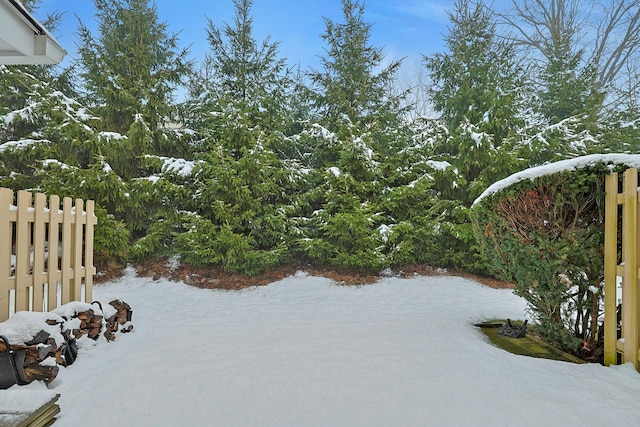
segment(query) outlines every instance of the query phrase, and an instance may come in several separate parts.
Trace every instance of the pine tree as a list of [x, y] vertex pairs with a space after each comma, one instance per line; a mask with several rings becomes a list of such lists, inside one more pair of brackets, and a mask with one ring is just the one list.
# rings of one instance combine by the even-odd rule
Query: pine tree
[[173, 129], [166, 126], [174, 112], [174, 92], [191, 68], [187, 50], [178, 48], [177, 35], [168, 33], [166, 23], [160, 22], [155, 3], [144, 0], [95, 0], [98, 29], [95, 36], [84, 23], [79, 25], [78, 67], [85, 101], [99, 118], [97, 140], [99, 151], [92, 157], [87, 169], [78, 174], [84, 179], [67, 181], [76, 183], [111, 215], [116, 224], [122, 220], [132, 240], [120, 258], [145, 256], [170, 250], [180, 208], [188, 205], [190, 198], [184, 191], [186, 178], [164, 171], [164, 162], [185, 161], [193, 156], [193, 132]]
[[508, 146], [504, 144], [505, 140], [514, 133], [521, 121], [518, 117], [523, 80], [515, 60], [515, 53], [512, 45], [497, 36], [494, 15], [481, 1], [472, 5], [467, 0], [458, 0], [449, 14], [452, 25], [444, 41], [448, 51], [424, 58], [426, 67], [430, 73], [434, 85], [431, 91], [435, 110], [441, 113], [441, 117], [451, 134], [435, 148], [435, 153], [443, 160], [450, 161], [461, 176], [457, 186], [457, 199], [468, 205], [492, 182], [507, 175], [513, 166]]
[[[82, 76], [88, 102], [102, 118], [102, 129], [124, 135], [128, 134], [132, 125], [142, 119], [153, 135], [153, 141], [130, 141], [131, 147], [130, 156], [135, 157], [144, 153], [149, 149], [143, 145], [149, 143], [157, 153], [164, 153], [171, 149], [158, 132], [172, 112], [173, 95], [177, 85], [181, 83], [190, 67], [187, 49], [179, 50], [177, 35], [167, 33], [167, 23], [160, 22], [155, 4], [150, 4], [148, 0], [95, 0], [99, 36], [95, 37], [83, 23], [79, 28], [80, 45], [78, 50]], [[132, 171], [125, 171], [125, 176], [136, 176]]]
[[210, 18], [207, 30], [210, 49], [199, 72], [194, 75], [195, 80], [191, 86], [192, 103], [197, 107], [200, 103], [200, 112], [213, 109], [221, 110], [232, 104], [232, 108], [245, 114], [251, 122], [266, 130], [281, 131], [286, 128], [288, 119], [286, 109], [292, 82], [290, 71], [286, 68], [284, 59], [279, 57], [279, 42], [272, 42], [269, 36], [260, 43], [253, 37], [253, 19], [251, 15], [252, 0], [234, 0], [235, 13], [232, 25], [225, 23], [220, 29]]
[[550, 58], [539, 75], [540, 83], [539, 99], [540, 103], [537, 110], [551, 122], [558, 122], [573, 117], [587, 118], [586, 123], [590, 120], [594, 122], [601, 109], [604, 98], [604, 94], [597, 89], [595, 68], [589, 67], [580, 68], [583, 51], [573, 52], [569, 40], [558, 42], [558, 46], [553, 51], [555, 56]]
[[523, 83], [516, 63], [514, 47], [510, 43], [499, 38], [496, 32], [496, 23], [492, 12], [480, 1], [473, 5], [467, 0], [458, 0], [449, 15], [452, 25], [449, 32], [445, 37], [445, 44], [448, 51], [424, 58], [425, 64], [434, 85], [431, 90], [434, 107], [440, 114], [448, 128], [452, 130], [466, 122], [478, 126], [481, 131], [492, 135], [498, 144], [508, 135], [519, 122], [517, 118], [518, 108], [518, 94]]
[[312, 70], [309, 75], [315, 93], [314, 102], [319, 115], [319, 121], [340, 138], [365, 132], [376, 132], [373, 149], [380, 152], [392, 152], [390, 137], [381, 134], [396, 126], [402, 115], [400, 102], [404, 94], [392, 95], [389, 88], [402, 61], [393, 61], [387, 66], [379, 71], [385, 57], [382, 49], [370, 44], [372, 24], [364, 21], [365, 3], [358, 0], [341, 0], [344, 22], [336, 22], [325, 17], [325, 31], [321, 36], [326, 45], [326, 55], [321, 58], [322, 70]]
[[558, 122], [573, 116], [589, 125], [602, 118], [602, 114], [617, 113], [625, 103], [626, 90], [621, 90], [628, 85], [637, 88], [638, 54], [640, 50], [640, 0], [605, 0], [596, 3], [579, 0], [512, 0], [512, 12], [502, 15], [503, 20], [509, 25], [510, 35], [530, 60], [539, 91], [539, 110], [552, 122]]
[[300, 217], [308, 218], [303, 227], [305, 231], [300, 242], [303, 251], [313, 262], [321, 264], [328, 263], [363, 270], [377, 270], [388, 264], [382, 251], [382, 237], [378, 230], [381, 219], [377, 212], [376, 202], [381, 188], [382, 169], [379, 161], [398, 149], [398, 129], [401, 119], [400, 96], [393, 96], [388, 89], [401, 62], [395, 61], [378, 72], [384, 58], [382, 49], [370, 45], [371, 24], [364, 20], [365, 6], [362, 1], [342, 0], [343, 22], [335, 22], [325, 17], [326, 30], [321, 36], [326, 45], [326, 55], [321, 58], [322, 70], [310, 70], [311, 124], [300, 134], [299, 139], [304, 150], [304, 161], [312, 170], [308, 177], [312, 188], [302, 196]]
[[250, 274], [259, 273], [284, 261], [287, 255], [285, 236], [287, 231], [285, 209], [288, 202], [291, 170], [275, 153], [272, 146], [287, 144], [283, 132], [290, 122], [285, 102], [290, 85], [290, 77], [283, 60], [278, 57], [278, 45], [268, 39], [259, 44], [252, 35], [251, 0], [234, 0], [235, 14], [233, 25], [225, 24], [221, 30], [210, 20], [208, 31], [210, 50], [199, 73], [199, 81], [190, 87], [192, 99], [186, 105], [188, 119], [204, 137], [204, 152], [201, 156], [203, 162], [198, 169], [193, 189], [195, 213], [187, 218], [187, 231], [179, 236], [181, 254], [186, 261], [199, 265], [219, 265], [229, 271]]

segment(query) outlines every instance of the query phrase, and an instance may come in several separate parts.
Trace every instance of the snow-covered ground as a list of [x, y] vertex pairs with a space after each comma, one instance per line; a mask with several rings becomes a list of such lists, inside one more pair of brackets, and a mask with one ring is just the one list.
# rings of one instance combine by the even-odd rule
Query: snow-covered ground
[[[492, 346], [472, 323], [491, 318], [523, 319], [525, 303], [510, 291], [486, 288], [471, 280], [446, 276], [384, 279], [375, 284], [357, 287], [338, 286], [329, 280], [300, 274], [265, 286], [238, 291], [206, 290], [166, 281], [136, 278], [131, 270], [123, 279], [94, 288], [94, 298], [105, 303], [117, 297], [132, 305], [134, 333], [119, 334], [115, 342], [83, 340], [77, 361], [63, 369], [48, 390], [60, 394], [61, 412], [55, 427], [100, 426], [459, 426], [637, 426], [640, 422], [640, 375], [629, 365], [606, 368], [598, 365], [580, 365], [513, 355]], [[47, 389], [42, 383], [26, 386], [34, 390]]]

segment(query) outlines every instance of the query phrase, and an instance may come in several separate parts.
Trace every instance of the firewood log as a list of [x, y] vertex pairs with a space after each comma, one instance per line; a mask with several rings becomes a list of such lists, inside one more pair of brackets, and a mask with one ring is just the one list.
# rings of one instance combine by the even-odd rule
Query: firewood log
[[26, 382], [30, 383], [36, 380], [44, 381], [47, 385], [55, 379], [59, 372], [58, 366], [46, 366], [35, 364], [24, 365], [24, 377]]
[[131, 321], [132, 315], [132, 310], [130, 306], [126, 303], [119, 300], [115, 300], [108, 303], [112, 306], [117, 310], [116, 317], [118, 323], [122, 325], [128, 321]]

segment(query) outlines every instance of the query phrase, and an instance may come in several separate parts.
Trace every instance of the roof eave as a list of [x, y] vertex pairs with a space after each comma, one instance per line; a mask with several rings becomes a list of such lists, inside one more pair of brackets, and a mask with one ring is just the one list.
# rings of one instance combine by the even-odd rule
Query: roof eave
[[0, 63], [9, 65], [18, 64], [55, 64], [62, 61], [66, 52], [49, 32], [23, 8], [21, 4], [13, 0], [0, 0], [0, 16], [3, 25], [0, 25]]

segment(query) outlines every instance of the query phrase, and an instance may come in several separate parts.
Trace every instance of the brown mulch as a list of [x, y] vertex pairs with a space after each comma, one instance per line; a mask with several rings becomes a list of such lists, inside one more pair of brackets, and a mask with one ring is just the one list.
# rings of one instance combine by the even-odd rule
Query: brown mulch
[[[167, 257], [144, 261], [134, 264], [139, 277], [151, 277], [155, 280], [163, 278], [175, 281], [182, 281], [189, 285], [201, 288], [237, 290], [254, 286], [262, 286], [293, 275], [300, 270], [312, 275], [330, 278], [341, 285], [362, 285], [374, 283], [385, 276], [334, 267], [315, 267], [307, 265], [295, 265], [278, 267], [256, 276], [248, 276], [226, 272], [217, 268], [201, 268], [182, 263], [173, 265]], [[503, 289], [513, 289], [513, 284], [492, 278], [479, 276], [463, 272], [438, 269], [423, 265], [408, 265], [388, 271], [388, 275], [396, 277], [410, 277], [418, 275], [432, 276], [437, 275], [449, 275], [469, 278], [489, 287]], [[97, 283], [107, 282], [123, 275], [123, 266], [112, 264], [104, 267], [98, 267], [98, 273], [94, 280]]]

